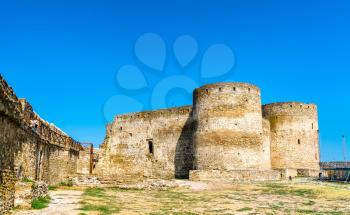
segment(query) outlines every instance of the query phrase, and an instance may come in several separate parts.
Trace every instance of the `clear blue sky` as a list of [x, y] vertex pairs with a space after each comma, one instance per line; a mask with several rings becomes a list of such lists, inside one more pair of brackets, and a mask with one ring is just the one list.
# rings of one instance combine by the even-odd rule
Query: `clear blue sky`
[[[89, 141], [98, 145], [103, 141], [106, 121], [104, 110], [106, 102], [115, 95], [127, 95], [139, 100], [146, 109], [150, 109], [148, 90], [132, 92], [122, 89], [116, 80], [116, 73], [124, 64], [134, 64], [144, 73], [149, 88], [163, 78], [172, 73], [184, 74], [201, 84], [223, 80], [222, 78], [196, 79], [204, 49], [212, 44], [221, 43], [233, 48], [236, 61], [234, 68], [225, 80], [255, 83], [261, 88], [263, 103], [282, 101], [299, 101], [316, 103], [319, 108], [322, 160], [342, 160], [341, 135], [349, 136], [348, 155], [350, 159], [350, 97], [349, 93], [350, 69], [350, 2], [346, 0], [315, 1], [311, 0], [261, 0], [169, 1], [86, 1], [36, 1], [0, 0], [0, 72], [13, 87], [18, 96], [27, 98], [41, 116], [47, 120], [53, 122], [79, 141]], [[147, 68], [135, 57], [134, 48], [135, 41], [143, 34], [148, 32], [155, 33], [162, 37], [170, 54], [167, 54], [165, 72], [160, 75]], [[198, 43], [199, 54], [185, 69], [179, 66], [171, 53], [172, 45], [176, 38], [182, 34], [191, 35]], [[174, 102], [166, 106], [191, 104], [191, 96], [180, 91], [181, 96], [174, 98]], [[115, 114], [125, 112], [130, 109], [127, 102], [115, 102]]]

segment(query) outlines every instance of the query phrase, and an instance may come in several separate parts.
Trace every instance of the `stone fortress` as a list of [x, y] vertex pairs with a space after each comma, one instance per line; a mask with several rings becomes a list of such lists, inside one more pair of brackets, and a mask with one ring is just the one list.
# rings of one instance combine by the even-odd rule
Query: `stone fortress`
[[99, 179], [101, 183], [140, 181], [147, 179], [168, 179], [181, 178], [193, 180], [276, 180], [297, 176], [317, 176], [319, 172], [319, 150], [317, 105], [294, 102], [276, 103], [261, 106], [260, 89], [253, 85], [244, 83], [222, 83], [206, 85], [194, 90], [193, 97], [193, 106], [188, 106], [152, 111], [119, 115], [107, 128], [105, 141], [94, 154], [92, 146], [84, 147], [54, 125], [47, 122], [34, 112], [32, 106], [24, 99], [18, 99], [13, 90], [0, 74], [0, 215], [14, 206], [16, 182], [24, 178], [56, 184], [73, 177], [94, 177]]
[[95, 169], [95, 173], [111, 180], [123, 180], [149, 178], [188, 178], [192, 180], [211, 180], [222, 179], [245, 180], [275, 180], [287, 177], [302, 176], [317, 176], [319, 172], [319, 137], [317, 109], [316, 105], [296, 102], [286, 102], [261, 105], [260, 89], [253, 85], [245, 83], [219, 83], [206, 85], [194, 90], [193, 97], [193, 106], [189, 106], [153, 111], [127, 114], [116, 116], [115, 121], [107, 127], [107, 133], [106, 138], [100, 149], [100, 158]]

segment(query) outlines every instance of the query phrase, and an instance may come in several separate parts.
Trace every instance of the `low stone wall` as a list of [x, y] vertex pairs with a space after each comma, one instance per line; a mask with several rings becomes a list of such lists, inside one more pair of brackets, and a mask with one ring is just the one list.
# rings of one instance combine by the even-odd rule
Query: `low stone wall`
[[277, 180], [281, 179], [281, 174], [279, 170], [234, 170], [230, 171], [212, 170], [203, 171], [201, 170], [192, 170], [194, 171], [190, 171], [190, 180], [195, 181], [203, 181], [209, 180], [211, 181], [216, 180], [249, 181], [260, 181]]

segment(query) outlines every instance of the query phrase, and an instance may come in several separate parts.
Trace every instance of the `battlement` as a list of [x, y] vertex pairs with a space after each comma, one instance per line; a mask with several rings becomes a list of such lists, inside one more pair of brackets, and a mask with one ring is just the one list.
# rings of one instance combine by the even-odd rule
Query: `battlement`
[[[58, 128], [52, 124], [49, 123], [43, 119], [36, 113], [34, 112], [32, 107], [29, 102], [24, 99], [19, 99], [11, 88], [0, 74], [0, 101], [1, 99], [0, 112], [1, 114], [10, 118], [15, 121], [19, 124], [23, 126], [26, 130], [33, 132], [40, 136], [41, 139], [46, 141], [51, 144], [56, 145], [62, 147], [66, 147], [72, 150], [80, 151], [82, 148], [80, 144]], [[35, 128], [33, 128], [33, 123], [36, 123]]]
[[208, 84], [196, 89], [194, 93], [196, 97], [197, 96], [203, 94], [222, 93], [220, 92], [227, 93], [234, 93], [238, 94], [242, 93], [247, 94], [256, 94], [260, 95], [260, 90], [257, 86], [250, 84], [246, 83], [234, 82], [226, 82], [222, 83]]
[[161, 109], [152, 111], [147, 111], [130, 113], [126, 114], [118, 115], [115, 117], [115, 121], [121, 120], [123, 121], [142, 120], [148, 120], [161, 117], [165, 117], [175, 115], [186, 115], [190, 114], [192, 110], [192, 106], [183, 106], [179, 107], [165, 109]]
[[290, 116], [297, 115], [308, 115], [312, 116], [317, 114], [317, 107], [315, 104], [309, 103], [311, 104], [299, 102], [276, 102], [278, 103], [274, 103], [263, 105], [262, 107], [263, 115], [264, 117], [275, 116], [285, 116], [292, 115]]

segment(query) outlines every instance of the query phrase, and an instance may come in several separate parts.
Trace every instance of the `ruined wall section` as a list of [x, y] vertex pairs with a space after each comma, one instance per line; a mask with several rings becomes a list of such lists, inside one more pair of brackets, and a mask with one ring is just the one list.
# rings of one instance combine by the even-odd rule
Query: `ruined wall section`
[[137, 113], [117, 116], [114, 122], [108, 126], [106, 139], [100, 150], [99, 161], [96, 167], [95, 173], [104, 177], [108, 177], [120, 180], [151, 178], [188, 178], [189, 170], [192, 169], [193, 153], [192, 137], [194, 124], [191, 116], [192, 108], [189, 106], [183, 107]]
[[244, 83], [221, 83], [217, 84], [206, 85], [194, 91], [194, 117], [198, 125], [195, 134], [195, 145], [196, 153], [195, 170], [226, 170], [224, 171], [251, 169], [270, 169], [270, 163], [268, 158], [269, 150], [268, 137], [263, 137], [263, 126], [261, 106], [260, 90], [256, 86]]
[[79, 158], [77, 161], [77, 174], [85, 175], [89, 175], [90, 174], [90, 170], [91, 154], [91, 146], [84, 146], [82, 152], [81, 150], [79, 154]]
[[[266, 119], [270, 121], [271, 139], [271, 158], [272, 168], [277, 169], [295, 169], [293, 176], [303, 172], [303, 170], [312, 170], [317, 175], [319, 168], [319, 134], [317, 106], [313, 104], [308, 104], [296, 102], [286, 102], [284, 103], [278, 103], [268, 104], [263, 106], [263, 114]], [[292, 170], [290, 170], [291, 175]]]

